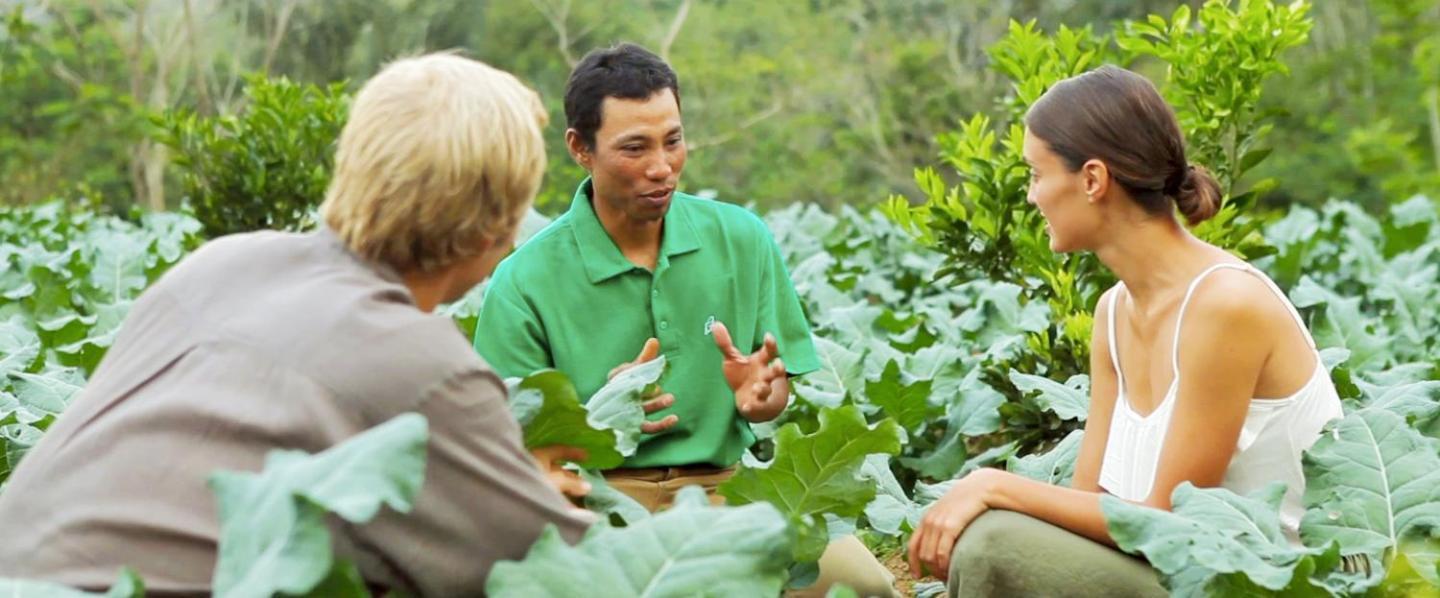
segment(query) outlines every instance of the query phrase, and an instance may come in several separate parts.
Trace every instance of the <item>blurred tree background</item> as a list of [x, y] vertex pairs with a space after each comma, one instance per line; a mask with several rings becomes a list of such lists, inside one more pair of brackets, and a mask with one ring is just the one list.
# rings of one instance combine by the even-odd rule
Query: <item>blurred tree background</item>
[[[279, 147], [279, 162], [292, 150], [315, 162], [314, 140], [344, 111], [333, 90], [352, 90], [393, 56], [455, 48], [519, 76], [540, 91], [551, 111], [549, 172], [538, 203], [543, 212], [562, 211], [582, 173], [563, 152], [562, 91], [569, 69], [588, 50], [621, 41], [637, 42], [668, 58], [679, 72], [691, 155], [683, 187], [766, 209], [804, 200], [831, 207], [874, 204], [897, 192], [919, 198], [913, 169], [937, 162], [936, 135], [957, 129], [962, 116], [983, 112], [1002, 115], [1006, 84], [989, 67], [986, 49], [1005, 34], [1009, 20], [1033, 20], [1048, 31], [1062, 23], [1107, 31], [1120, 19], [1171, 13], [1180, 2], [1100, 0], [508, 0], [504, 1], [326, 0], [0, 0], [0, 203], [24, 204], [61, 196], [126, 213], [133, 206], [157, 209], [202, 202], [186, 194], [219, 187], [240, 195], [264, 186], [201, 180], [178, 165], [209, 164], [216, 131], [237, 130], [284, 139], [291, 124], [265, 129], [265, 119], [238, 116], [270, 94], [247, 91], [259, 75], [315, 88], [293, 94], [326, 99], [318, 117], [289, 113], [293, 103], [265, 107], [281, 123], [312, 123], [309, 145], [287, 150], [284, 143], [251, 143], [246, 146]], [[1291, 73], [1271, 79], [1263, 103], [1277, 124], [1266, 140], [1275, 152], [1249, 177], [1277, 179], [1278, 185], [1264, 200], [1271, 206], [1349, 198], [1377, 210], [1421, 192], [1440, 196], [1440, 0], [1366, 0], [1316, 3], [1310, 41], [1287, 56]]]

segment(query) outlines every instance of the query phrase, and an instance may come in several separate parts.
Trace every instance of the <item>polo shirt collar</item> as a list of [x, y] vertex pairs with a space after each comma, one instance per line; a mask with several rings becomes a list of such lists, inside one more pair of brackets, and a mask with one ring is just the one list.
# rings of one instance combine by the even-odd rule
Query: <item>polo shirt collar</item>
[[[596, 284], [637, 268], [621, 252], [601, 223], [591, 204], [591, 180], [587, 177], [578, 187], [568, 214], [572, 221], [572, 226], [582, 262], [591, 283]], [[664, 222], [660, 255], [662, 264], [667, 263], [669, 257], [698, 250], [700, 245], [684, 203], [673, 197]]]

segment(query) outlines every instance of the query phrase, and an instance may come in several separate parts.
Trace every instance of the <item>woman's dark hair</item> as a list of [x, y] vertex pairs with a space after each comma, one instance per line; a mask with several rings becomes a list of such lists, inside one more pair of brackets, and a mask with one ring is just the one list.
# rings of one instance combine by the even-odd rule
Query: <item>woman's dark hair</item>
[[1215, 215], [1220, 206], [1221, 190], [1215, 179], [1204, 167], [1188, 164], [1185, 154], [1185, 141], [1173, 111], [1147, 79], [1133, 72], [1106, 64], [1097, 69], [1059, 82], [1045, 93], [1030, 109], [1025, 118], [1026, 128], [1061, 157], [1071, 171], [1078, 171], [1087, 160], [1097, 159], [1105, 163], [1115, 181], [1150, 214], [1172, 213], [1172, 201], [1190, 224], [1195, 225]]
[[608, 97], [636, 100], [645, 100], [664, 89], [670, 89], [679, 108], [680, 98], [678, 79], [672, 68], [660, 57], [637, 45], [629, 43], [621, 43], [612, 47], [590, 51], [576, 66], [569, 77], [564, 96], [564, 108], [568, 127], [575, 129], [586, 146], [593, 149], [595, 142], [595, 135], [601, 124], [603, 100]]

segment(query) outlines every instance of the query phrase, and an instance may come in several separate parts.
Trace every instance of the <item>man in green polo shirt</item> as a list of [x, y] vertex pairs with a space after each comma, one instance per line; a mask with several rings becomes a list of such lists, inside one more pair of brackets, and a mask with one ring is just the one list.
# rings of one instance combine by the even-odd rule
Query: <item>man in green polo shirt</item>
[[[591, 395], [619, 370], [664, 353], [670, 367], [659, 383], [666, 393], [647, 402], [646, 436], [622, 469], [604, 473], [610, 484], [653, 510], [667, 506], [682, 485], [700, 484], [720, 503], [715, 487], [731, 476], [741, 456], [755, 440], [749, 424], [773, 420], [782, 413], [789, 399], [789, 378], [819, 369], [810, 330], [779, 251], [763, 221], [742, 208], [676, 191], [686, 157], [677, 77], [663, 60], [638, 46], [623, 44], [588, 54], [570, 75], [565, 98], [569, 154], [591, 174], [578, 188], [570, 209], [502, 262], [488, 285], [476, 331], [475, 348], [503, 377], [523, 376], [548, 367], [567, 373], [583, 398]], [[833, 582], [842, 582], [866, 595], [893, 596], [892, 577], [854, 537], [834, 541], [821, 561], [821, 580], [805, 593], [823, 594]]]

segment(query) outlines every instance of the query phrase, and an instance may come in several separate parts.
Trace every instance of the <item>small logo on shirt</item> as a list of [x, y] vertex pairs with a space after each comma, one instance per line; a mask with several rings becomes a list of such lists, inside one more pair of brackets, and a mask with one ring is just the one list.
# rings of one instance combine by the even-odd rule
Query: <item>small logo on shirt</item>
[[704, 325], [704, 335], [711, 335], [711, 330], [716, 321], [714, 316], [712, 314], [707, 320]]

